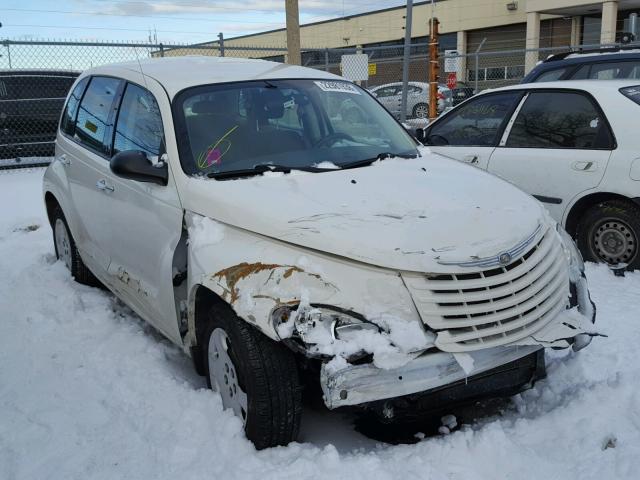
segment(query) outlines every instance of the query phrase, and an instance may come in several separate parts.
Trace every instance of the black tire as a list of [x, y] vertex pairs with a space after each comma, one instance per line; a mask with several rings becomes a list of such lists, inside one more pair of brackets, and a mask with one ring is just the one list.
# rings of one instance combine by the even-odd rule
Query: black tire
[[228, 354], [237, 373], [238, 385], [247, 395], [247, 408], [245, 424], [245, 434], [257, 449], [262, 449], [287, 444], [297, 439], [302, 413], [302, 393], [297, 364], [293, 353], [284, 346], [270, 339], [238, 317], [230, 309], [218, 307], [210, 309], [209, 324], [202, 346], [203, 362], [205, 366], [208, 385], [211, 387], [211, 378], [209, 364], [209, 340], [215, 329], [223, 329], [228, 338]]
[[577, 244], [585, 260], [613, 264], [624, 263], [628, 264], [628, 270], [640, 269], [640, 254], [638, 242], [640, 238], [640, 209], [631, 203], [623, 200], [611, 200], [592, 206], [581, 218], [577, 226], [576, 234]]
[[[424, 103], [417, 103], [413, 108], [412, 112], [412, 116], [415, 118], [428, 118], [429, 114], [428, 113], [428, 104]], [[423, 109], [421, 108], [425, 109], [425, 113], [426, 112], [424, 116], [418, 116], [419, 110], [419, 109]]]
[[101, 284], [98, 280], [83, 262], [69, 228], [64, 214], [58, 205], [54, 211], [52, 217], [53, 239], [57, 259], [61, 259], [61, 253], [57, 244], [55, 228], [58, 221], [62, 221], [66, 230], [69, 241], [69, 253], [71, 257], [70, 274], [79, 283], [100, 288]]

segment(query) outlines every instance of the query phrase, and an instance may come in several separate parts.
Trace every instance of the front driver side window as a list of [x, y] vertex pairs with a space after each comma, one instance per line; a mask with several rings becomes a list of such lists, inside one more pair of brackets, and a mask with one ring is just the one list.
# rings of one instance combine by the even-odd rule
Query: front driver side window
[[522, 92], [516, 91], [485, 95], [469, 101], [434, 124], [427, 132], [427, 141], [429, 145], [444, 146], [492, 146], [496, 145], [504, 124], [508, 119], [516, 104], [522, 96]]
[[136, 150], [145, 152], [149, 158], [161, 155], [163, 136], [163, 129], [160, 111], [155, 99], [150, 92], [134, 84], [128, 84], [120, 107], [116, 127], [114, 142], [114, 154], [125, 150]]

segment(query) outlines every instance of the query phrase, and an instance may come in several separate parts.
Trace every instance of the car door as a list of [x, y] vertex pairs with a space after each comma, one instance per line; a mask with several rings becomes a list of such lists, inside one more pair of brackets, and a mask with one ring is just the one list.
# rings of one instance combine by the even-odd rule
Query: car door
[[499, 146], [494, 151], [489, 162], [489, 171], [513, 183], [545, 203], [556, 220], [561, 221], [566, 207], [575, 196], [598, 185], [603, 177], [612, 150], [615, 146], [615, 141], [607, 120], [594, 98], [582, 91], [568, 90], [545, 90], [532, 90], [523, 100], [512, 123], [504, 134]]
[[497, 145], [507, 123], [523, 94], [523, 91], [503, 91], [479, 96], [469, 101], [435, 121], [425, 132], [426, 144], [435, 152], [475, 166], [484, 169], [488, 167], [489, 158]]
[[[104, 214], [109, 223], [109, 252], [111, 259], [109, 273], [113, 280], [115, 287], [133, 309], [175, 342], [181, 341], [173, 292], [173, 256], [182, 232], [182, 208], [171, 173], [167, 186], [121, 178], [109, 171], [105, 178], [109, 192]], [[143, 151], [151, 163], [158, 163], [164, 152], [164, 130], [158, 102], [150, 91], [135, 83], [127, 83], [120, 104], [115, 124], [113, 140], [113, 154], [130, 150]]]
[[101, 280], [106, 281], [105, 276], [110, 262], [109, 225], [104, 215], [105, 208], [109, 203], [109, 191], [104, 189], [103, 181], [109, 172], [110, 142], [116, 97], [124, 82], [116, 78], [95, 76], [90, 79], [73, 119], [66, 119], [72, 103], [77, 101], [72, 93], [61, 126], [61, 133], [57, 139], [57, 161], [64, 165], [73, 212], [67, 212], [73, 235], [84, 261]]

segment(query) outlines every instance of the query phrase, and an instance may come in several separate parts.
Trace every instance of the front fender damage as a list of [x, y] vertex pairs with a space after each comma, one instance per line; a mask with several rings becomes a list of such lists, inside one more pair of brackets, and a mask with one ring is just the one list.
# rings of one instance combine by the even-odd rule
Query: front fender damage
[[251, 323], [272, 339], [279, 341], [291, 335], [272, 320], [273, 312], [285, 306], [297, 314], [310, 311], [317, 305], [330, 306], [345, 312], [354, 312], [380, 327], [380, 332], [363, 332], [363, 337], [350, 342], [340, 341], [318, 328], [318, 335], [306, 332], [316, 339], [315, 349], [326, 357], [337, 357], [334, 366], [343, 365], [350, 354], [359, 349], [373, 356], [374, 363], [383, 368], [392, 368], [407, 363], [419, 353], [432, 346], [434, 337], [423, 325], [407, 290], [397, 273], [369, 266], [359, 265], [265, 238], [191, 213], [187, 218], [189, 230], [189, 281], [190, 289], [189, 328], [185, 343], [189, 347], [195, 345], [195, 291], [199, 288], [206, 288], [228, 303], [238, 316]]

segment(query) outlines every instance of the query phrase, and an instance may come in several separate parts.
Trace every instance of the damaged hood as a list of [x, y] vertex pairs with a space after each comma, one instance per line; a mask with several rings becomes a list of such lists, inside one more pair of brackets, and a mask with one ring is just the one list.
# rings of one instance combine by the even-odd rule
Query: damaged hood
[[473, 167], [430, 153], [423, 153], [423, 157], [415, 159], [387, 159], [362, 168], [315, 173], [293, 172], [289, 174], [271, 173], [246, 179], [222, 180], [191, 178], [182, 199], [186, 209], [217, 221], [289, 243], [389, 269], [422, 272], [453, 272], [463, 267], [444, 265], [438, 262], [462, 262], [494, 255], [509, 249], [531, 235], [545, 219], [544, 209], [537, 201], [508, 183]]

